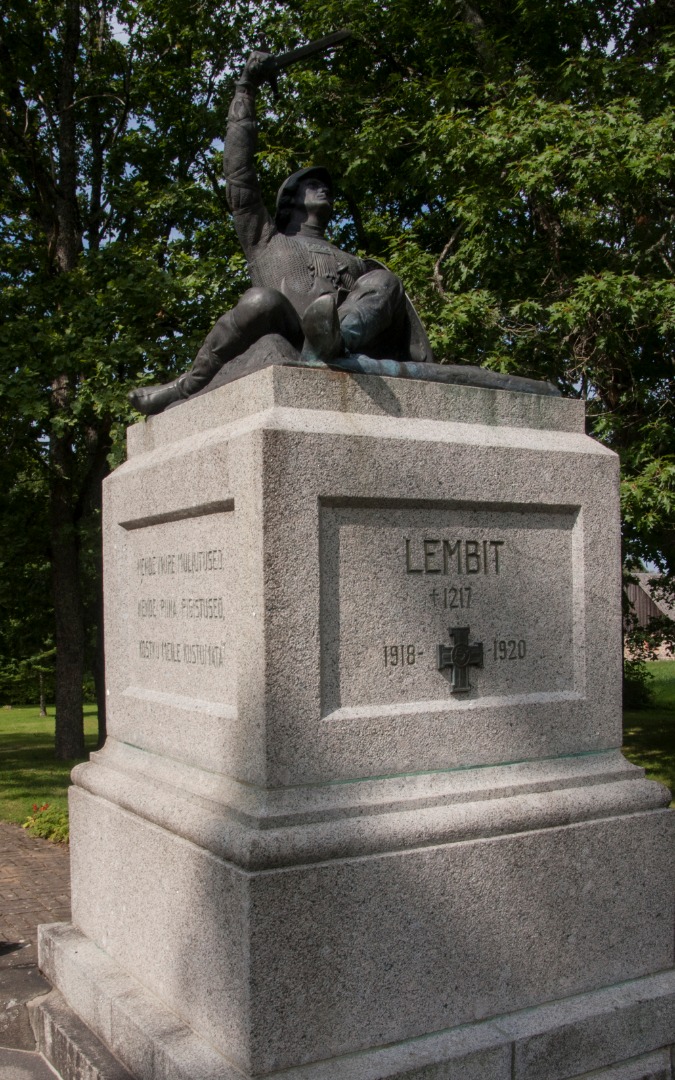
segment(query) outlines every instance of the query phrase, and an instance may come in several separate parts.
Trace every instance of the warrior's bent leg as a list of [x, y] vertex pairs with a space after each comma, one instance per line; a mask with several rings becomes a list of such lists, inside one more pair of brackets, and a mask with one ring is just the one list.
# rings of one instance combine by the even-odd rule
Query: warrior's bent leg
[[262, 337], [271, 333], [278, 333], [299, 347], [302, 342], [302, 333], [298, 317], [289, 300], [280, 292], [274, 289], [261, 287], [248, 290], [241, 298], [237, 305], [218, 320], [199, 351], [191, 369], [182, 377], [181, 396], [189, 396], [206, 386], [223, 365], [241, 354]]
[[168, 405], [194, 394], [206, 386], [225, 363], [239, 355], [267, 333], [280, 333], [299, 348], [302, 342], [302, 332], [298, 317], [288, 299], [277, 290], [266, 288], [253, 288], [246, 292], [235, 307], [219, 319], [201, 347], [190, 370], [172, 382], [161, 386], [137, 388], [129, 394], [129, 399], [137, 410], [147, 415], [163, 411]]
[[385, 338], [400, 331], [405, 315], [405, 294], [400, 278], [385, 269], [376, 269], [362, 276], [339, 309], [340, 328], [347, 351], [359, 352], [379, 338]]

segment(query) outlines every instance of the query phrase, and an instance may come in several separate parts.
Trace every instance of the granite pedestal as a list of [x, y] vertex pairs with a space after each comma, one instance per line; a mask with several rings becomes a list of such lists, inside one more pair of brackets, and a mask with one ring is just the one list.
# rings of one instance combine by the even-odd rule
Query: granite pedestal
[[287, 367], [269, 367], [129, 430], [129, 460], [107, 480], [105, 494], [105, 587], [109, 737], [104, 749], [75, 770], [71, 800], [73, 923], [41, 928], [40, 964], [58, 992], [34, 1011], [43, 1048], [76, 1016], [136, 1080], [228, 1080], [264, 1076], [312, 1080], [381, 1080], [392, 1078], [535, 1080], [670, 1078], [675, 1026], [673, 951], [673, 821], [667, 791], [621, 757], [621, 620], [617, 458], [584, 434], [584, 404], [552, 397]]

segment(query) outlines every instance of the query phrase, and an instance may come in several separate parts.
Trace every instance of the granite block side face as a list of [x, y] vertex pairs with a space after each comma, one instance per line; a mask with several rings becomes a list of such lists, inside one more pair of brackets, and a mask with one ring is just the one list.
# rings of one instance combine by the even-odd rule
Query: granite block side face
[[241, 1074], [239, 1070], [231, 1066], [207, 1044], [195, 1038], [192, 1032], [169, 1036], [155, 1043], [153, 1063], [153, 1080], [193, 1080], [197, 1077], [201, 1080], [240, 1080]]
[[[374, 440], [288, 429], [269, 432], [265, 442], [266, 691], [268, 783], [277, 785], [490, 764], [601, 750], [619, 744], [619, 625], [616, 613], [618, 551], [614, 527], [616, 478], [613, 458], [560, 453], [544, 439], [536, 446], [464, 443], [450, 424], [433, 438], [387, 438], [380, 420]], [[481, 659], [465, 665], [465, 686], [455, 687], [450, 665], [439, 668], [439, 650], [448, 658], [458, 630]]]
[[[115, 752], [109, 741], [105, 752], [97, 753], [95, 761], [78, 766], [74, 774], [77, 786], [213, 853], [245, 870], [261, 870], [386, 852], [525, 832], [664, 808], [671, 800], [666, 788], [644, 778], [618, 754], [598, 755], [598, 760], [578, 759], [410, 778], [414, 784], [397, 783], [394, 779], [338, 786], [317, 795], [316, 789], [287, 791], [286, 813], [275, 814], [259, 790], [247, 791], [241, 800], [251, 809], [249, 815], [227, 804], [213, 774], [203, 784], [192, 784], [196, 777], [140, 753]], [[185, 781], [169, 788], [162, 775]], [[236, 806], [240, 792], [227, 791]]]
[[[215, 1036], [211, 1042], [226, 1049], [229, 1060], [248, 1066], [249, 986], [249, 938], [246, 878], [240, 871], [185, 841], [83, 791], [71, 792], [71, 815], [78, 841], [72, 852], [72, 922], [99, 951], [151, 992], [184, 1023]], [[108, 1042], [114, 1038], [114, 1025], [131, 1024], [132, 1020], [120, 1006], [96, 1028]], [[86, 1021], [91, 1007], [74, 999], [70, 990], [65, 995]]]
[[[579, 1055], [576, 1034], [591, 1022], [605, 1016], [616, 1031], [626, 1017], [628, 1025], [620, 1046], [613, 1048], [607, 1039], [601, 1048], [608, 1065], [565, 1074], [565, 1080], [670, 1080], [668, 1046], [643, 1054], [644, 1031], [631, 1020], [631, 1012], [638, 1001], [646, 1018], [650, 1010], [663, 1017], [675, 999], [675, 979], [671, 973], [634, 980], [619, 996], [613, 987], [476, 1024], [472, 1024], [360, 1053], [353, 1053], [303, 1066], [265, 1074], [277, 1080], [458, 1080], [513, 1080], [516, 1049], [531, 1033], [541, 1037], [558, 1035], [557, 1049], [565, 1055], [570, 1047], [577, 1053], [563, 1062], [593, 1066], [601, 1055], [593, 1044], [586, 1059]], [[130, 979], [127, 994], [109, 1001], [113, 1012], [116, 1004], [134, 1019], [132, 1026], [113, 1035], [114, 1068], [122, 1070], [117, 1060], [127, 1061], [130, 1053], [135, 1057], [134, 1080], [235, 1080], [243, 1075], [187, 1027], [174, 1027], [154, 996]], [[89, 1031], [56, 993], [33, 1003], [35, 1032], [46, 1017], [48, 1026], [53, 1026], [53, 1002], [57, 1003], [59, 1036], [71, 1049], [71, 1063], [90, 1064], [92, 1072], [63, 1070], [63, 1080], [106, 1080], [106, 1074], [97, 1072], [96, 1061], [110, 1061], [108, 1050], [98, 1042], [98, 1031]], [[70, 927], [56, 925], [42, 933], [42, 946], [58, 959], [58, 971], [61, 978], [72, 964], [83, 982], [90, 985], [97, 977], [90, 950], [80, 953], [87, 940]], [[548, 1075], [557, 1075], [558, 1057], [550, 1058]], [[133, 1050], [127, 1043], [128, 1032], [132, 1030]], [[561, 1041], [558, 1036], [563, 1025], [567, 1036]], [[110, 1080], [120, 1080], [116, 1070]]]
[[[667, 862], [671, 839], [661, 825], [672, 816], [661, 811], [530, 833], [255, 873], [243, 872], [190, 843], [81, 790], [73, 795], [73, 822], [79, 839], [73, 853], [73, 920], [87, 937], [212, 1045], [241, 1068], [264, 1072], [382, 1045], [649, 973], [672, 964], [672, 894], [659, 869]], [[111, 1035], [115, 1016], [105, 1015], [102, 1030]]]
[[[449, 1061], [423, 1066], [399, 1073], [400, 1080], [492, 1080], [497, 1077], [512, 1080], [510, 1047], [504, 1047], [497, 1051], [487, 1051], [465, 1057], [457, 1061]], [[585, 1073], [568, 1080], [672, 1080], [669, 1050], [664, 1050], [608, 1068]], [[365, 1073], [357, 1071], [340, 1073], [340, 1080], [365, 1080]], [[295, 1080], [291, 1073], [286, 1073], [283, 1080]], [[301, 1080], [300, 1073], [296, 1073], [297, 1080]]]
[[[239, 385], [218, 426], [199, 429], [199, 418], [228, 387], [186, 406], [183, 419], [159, 415], [144, 426], [167, 441], [148, 439], [106, 484], [106, 588], [110, 733], [122, 741], [250, 783], [271, 787], [470, 766], [601, 750], [620, 745], [619, 673], [620, 651], [616, 458], [567, 422], [567, 402], [463, 388], [460, 397], [422, 393], [415, 385], [388, 387], [391, 381], [281, 369], [251, 377], [250, 400], [245, 403]], [[470, 646], [482, 646], [482, 661], [468, 665], [465, 685], [456, 686], [450, 659], [455, 631], [465, 631]]]
[[176, 442], [189, 436], [196, 430], [205, 431], [274, 406], [323, 411], [424, 418], [486, 424], [493, 426], [517, 426], [552, 430], [585, 432], [585, 406], [581, 401], [459, 386], [438, 386], [395, 379], [274, 367], [266, 370], [158, 416], [131, 426], [127, 432], [128, 454], [132, 457]]
[[[139, 1080], [213, 1080], [280, 1074], [288, 1080], [472, 1080], [567, 1080], [664, 1051], [670, 1004], [645, 988], [646, 977], [673, 966], [673, 814], [664, 810], [664, 793], [621, 759], [621, 648], [617, 458], [584, 435], [582, 403], [463, 387], [425, 387], [376, 377], [271, 368], [150, 420], [130, 433], [130, 459], [105, 482], [106, 641], [110, 739], [94, 761], [77, 769], [70, 797], [74, 927], [44, 936], [43, 968], [76, 1011]], [[610, 999], [603, 989], [629, 980], [641, 985]]]
[[[139, 468], [132, 462], [109, 477], [104, 494], [106, 591], [106, 668], [109, 734], [121, 741], [206, 769], [234, 773], [247, 783], [264, 779], [264, 725], [260, 721], [260, 666], [253, 661], [262, 655], [264, 638], [261, 517], [260, 438], [254, 434], [231, 444], [218, 431], [205, 448], [191, 442], [179, 455], [145, 455]], [[237, 467], [233, 474], [226, 465], [230, 453], [235, 453]]]
[[[104, 1032], [100, 1011], [89, 1011], [87, 1026], [65, 997], [56, 991], [32, 1003], [32, 1021], [40, 1048], [64, 1080], [196, 1080], [240, 1080], [243, 1073], [195, 1034], [193, 1030], [109, 958], [97, 957], [88, 939], [67, 923], [44, 927], [41, 937], [41, 962], [59, 988], [70, 998], [73, 984], [80, 984], [83, 993], [105, 997], [106, 1012], [113, 1017], [112, 1027]], [[102, 964], [115, 976], [102, 985], [100, 979]]]
[[514, 1041], [513, 1080], [566, 1080], [602, 1067], [626, 1062], [630, 1058], [658, 1050], [665, 1061], [675, 1028], [675, 972], [671, 969], [649, 979], [650, 992], [645, 994], [643, 984], [628, 982], [607, 989], [597, 996], [590, 1010], [584, 998], [543, 1007], [536, 1015], [500, 1019], [498, 1026]]
[[133, 990], [133, 983], [128, 974], [122, 969], [90, 939], [84, 938], [72, 924], [41, 925], [38, 930], [39, 966], [51, 984], [59, 989], [67, 1003], [88, 1026], [110, 1047], [112, 1039], [112, 1000]]
[[607, 1069], [597, 1070], [571, 1079], [573, 1080], [672, 1080], [672, 1075], [669, 1049], [664, 1049], [653, 1054], [645, 1055]]
[[[673, 913], [670, 881], [660, 876], [672, 843], [653, 814], [634, 816], [523, 835], [257, 875], [251, 885], [252, 1034], [253, 1056], [264, 1069], [289, 1063], [301, 1052], [305, 1061], [382, 1044], [478, 1020], [671, 967]], [[642, 1049], [652, 1049], [668, 1040], [657, 1025], [660, 1040]], [[544, 1067], [540, 1080], [554, 1078]]]
[[274, 1074], [280, 1080], [335, 1080], [511, 1080], [511, 1048], [504, 1045], [490, 1049], [460, 1053], [447, 1060], [423, 1063], [426, 1054], [411, 1045], [389, 1051], [379, 1051], [372, 1055], [355, 1057]]
[[148, 1077], [157, 1071], [158, 1045], [163, 1046], [166, 1041], [185, 1035], [185, 1026], [177, 1016], [162, 1006], [156, 998], [150, 999], [148, 994], [139, 989], [135, 989], [113, 999], [111, 1003], [111, 1045], [117, 1048], [123, 1061], [134, 1077]]
[[53, 991], [48, 995], [36, 1001], [31, 1006], [32, 1020], [39, 1049], [56, 1071], [61, 1080], [137, 1080], [121, 1064], [108, 1049], [74, 1013], [58, 992]]

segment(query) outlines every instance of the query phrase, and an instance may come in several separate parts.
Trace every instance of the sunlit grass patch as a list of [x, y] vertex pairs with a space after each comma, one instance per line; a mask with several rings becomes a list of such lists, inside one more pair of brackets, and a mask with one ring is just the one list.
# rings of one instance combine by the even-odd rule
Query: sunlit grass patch
[[[50, 707], [46, 718], [40, 717], [38, 707], [17, 707], [0, 710], [0, 820], [23, 824], [31, 814], [33, 805], [43, 806], [46, 802], [54, 811], [67, 809], [67, 790], [70, 783], [70, 772], [79, 759], [66, 762], [56, 761], [54, 757], [54, 708]], [[84, 710], [87, 754], [94, 749], [97, 739], [97, 711], [95, 705], [87, 705]]]

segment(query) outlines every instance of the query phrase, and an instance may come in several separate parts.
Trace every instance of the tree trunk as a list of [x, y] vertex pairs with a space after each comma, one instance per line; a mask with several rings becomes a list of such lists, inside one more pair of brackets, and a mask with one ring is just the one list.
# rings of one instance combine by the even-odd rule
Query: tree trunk
[[90, 523], [96, 523], [94, 542], [94, 587], [89, 593], [89, 602], [85, 610], [85, 621], [96, 628], [93, 656], [89, 657], [94, 677], [98, 714], [98, 730], [97, 749], [102, 748], [106, 738], [106, 697], [104, 651], [103, 595], [102, 522], [102, 483], [109, 470], [108, 455], [111, 447], [110, 422], [104, 422], [96, 428], [90, 426], [85, 429], [85, 436], [89, 454], [87, 473], [82, 487], [81, 504], [82, 517]]
[[[80, 585], [79, 549], [75, 511], [75, 454], [68, 431], [59, 431], [54, 424], [50, 441], [50, 455], [52, 471], [51, 510], [52, 575], [54, 594], [56, 642], [56, 696], [55, 755], [59, 760], [84, 756], [83, 706], [84, 646], [84, 619]], [[82, 244], [77, 195], [77, 136], [74, 103], [77, 55], [80, 37], [80, 0], [65, 0], [58, 100], [58, 181], [55, 203], [56, 232], [54, 254], [57, 273], [68, 273], [74, 270]], [[55, 377], [52, 384], [52, 408], [54, 417], [69, 417], [72, 389], [68, 374], [64, 372]]]
[[103, 576], [99, 569], [97, 585], [97, 623], [96, 652], [94, 664], [94, 676], [98, 715], [98, 730], [97, 749], [101, 749], [105, 743], [107, 731], [105, 670], [104, 631], [103, 608]]
[[[52, 435], [51, 446], [52, 479], [51, 508], [52, 579], [54, 595], [56, 650], [56, 686], [55, 755], [60, 761], [84, 756], [83, 705], [84, 646], [84, 631], [79, 569], [79, 548], [71, 495], [73, 452], [67, 437]], [[54, 394], [67, 393], [66, 380], [62, 377], [55, 383]]]
[[43, 672], [39, 672], [39, 713], [40, 717], [46, 717], [47, 715], [45, 700], [44, 681], [44, 676]]

